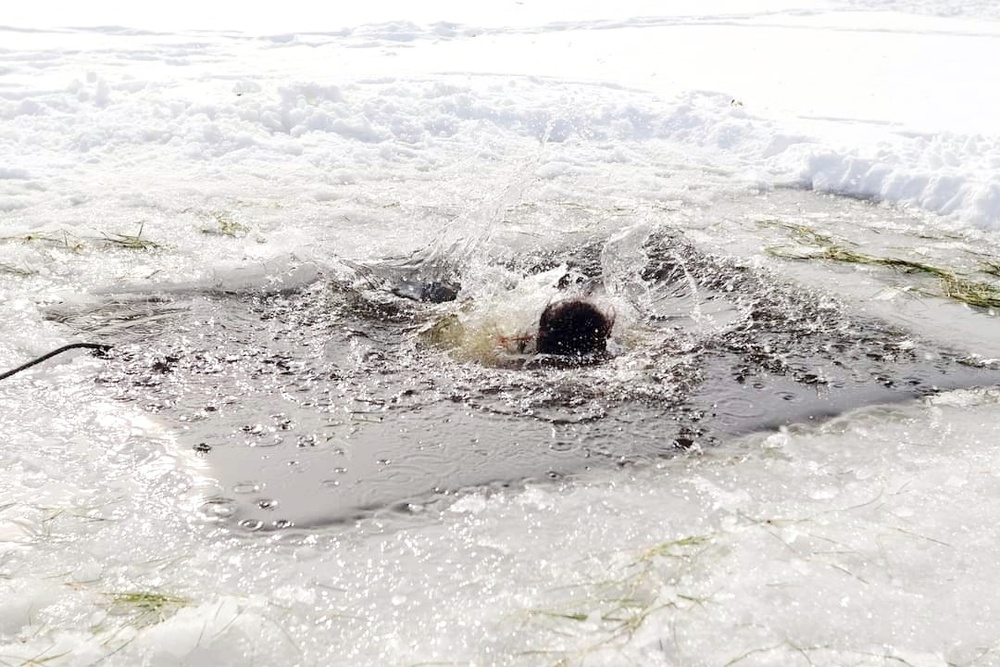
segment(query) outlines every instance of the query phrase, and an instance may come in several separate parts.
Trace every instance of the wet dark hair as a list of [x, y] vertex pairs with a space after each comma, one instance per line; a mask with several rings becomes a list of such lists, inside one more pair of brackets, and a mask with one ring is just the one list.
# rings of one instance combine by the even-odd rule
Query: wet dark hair
[[571, 299], [550, 303], [541, 314], [537, 337], [537, 351], [544, 354], [580, 356], [606, 352], [606, 346], [613, 324], [613, 319], [599, 309], [591, 302], [580, 299]]

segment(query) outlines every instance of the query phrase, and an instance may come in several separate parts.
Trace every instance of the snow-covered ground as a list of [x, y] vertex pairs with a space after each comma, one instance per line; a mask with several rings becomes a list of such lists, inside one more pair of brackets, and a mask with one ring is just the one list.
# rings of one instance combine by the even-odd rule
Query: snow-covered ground
[[[786, 266], [761, 252], [766, 232], [755, 227], [754, 195], [789, 186], [876, 200], [911, 210], [838, 230], [872, 246], [888, 232], [911, 240], [908, 248], [965, 269], [976, 251], [989, 261], [1000, 257], [1000, 89], [991, 82], [1000, 60], [1000, 12], [993, 3], [950, 0], [715, 2], [525, 3], [371, 3], [373, 7], [220, 11], [194, 3], [37, 3], [4, 10], [0, 27], [0, 371], [73, 339], [71, 331], [42, 317], [46, 305], [130, 283], [182, 283], [273, 260], [375, 259], [420, 248], [442, 231], [475, 236], [500, 226], [540, 243], [596, 223], [610, 232], [637, 223], [686, 227], [694, 239], [774, 268]], [[0, 383], [0, 664], [295, 664], [1000, 665], [1000, 634], [992, 615], [1000, 606], [1000, 460], [996, 390], [955, 391], [918, 403], [866, 409], [815, 427], [797, 427], [649, 466], [505, 492], [475, 492], [407, 521], [375, 518], [305, 536], [238, 536], [205, 520], [199, 510], [206, 472], [149, 410], [116, 400], [92, 380], [104, 362], [77, 355]], [[862, 271], [852, 277], [802, 279], [971, 352], [1000, 357], [992, 315], [877, 285]], [[157, 249], [136, 252], [107, 242], [141, 232]], [[518, 206], [565, 213], [520, 222]]]

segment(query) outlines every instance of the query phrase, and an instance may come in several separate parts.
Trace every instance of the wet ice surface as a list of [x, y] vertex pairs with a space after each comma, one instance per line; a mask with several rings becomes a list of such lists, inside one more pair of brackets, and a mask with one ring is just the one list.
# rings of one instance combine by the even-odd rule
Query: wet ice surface
[[[181, 447], [200, 456], [215, 484], [198, 509], [201, 518], [246, 531], [317, 528], [387, 511], [409, 513], [484, 487], [511, 487], [534, 481], [557, 480], [589, 470], [638, 465], [731, 441], [735, 437], [798, 423], [815, 423], [858, 407], [929, 395], [940, 390], [997, 384], [1000, 372], [978, 367], [965, 351], [929, 342], [900, 327], [857, 313], [774, 273], [693, 245], [676, 229], [641, 226], [626, 233], [526, 256], [493, 248], [487, 261], [495, 271], [499, 262], [509, 285], [490, 298], [518, 302], [521, 283], [548, 285], [542, 297], [559, 298], [560, 275], [590, 276], [603, 282], [609, 307], [620, 314], [609, 359], [583, 364], [553, 364], [531, 356], [504, 365], [462, 355], [472, 338], [499, 338], [503, 329], [475, 333], [476, 305], [467, 298], [440, 304], [417, 303], [392, 294], [401, 272], [356, 265], [346, 271], [291, 264], [257, 276], [257, 283], [236, 273], [217, 285], [162, 286], [148, 294], [126, 294], [52, 308], [48, 316], [119, 347], [98, 381], [122, 400], [136, 403], [174, 431]], [[430, 336], [442, 322], [466, 321], [462, 336], [443, 345]], [[787, 213], [816, 195], [785, 193], [772, 206]], [[826, 208], [843, 216], [864, 211], [864, 203], [828, 199]], [[485, 291], [469, 270], [461, 296]], [[415, 285], [422, 267], [410, 266], [405, 281]]]
[[[338, 267], [285, 259], [180, 285], [135, 282], [49, 304], [42, 333], [118, 342], [110, 361], [80, 355], [54, 361], [0, 387], [0, 417], [10, 438], [0, 455], [11, 476], [0, 513], [5, 594], [0, 610], [7, 652], [24, 661], [66, 654], [68, 664], [233, 664], [254, 657], [275, 664], [461, 662], [531, 666], [567, 660], [585, 665], [761, 664], [808, 659], [817, 664], [963, 664], [991, 654], [994, 629], [967, 601], [990, 595], [998, 555], [991, 506], [996, 486], [996, 390], [958, 391], [887, 405], [933, 384], [980, 384], [948, 351], [990, 354], [994, 318], [935, 297], [897, 298], [875, 318], [856, 296], [921, 281], [889, 270], [759, 259], [760, 244], [787, 243], [786, 230], [756, 223], [778, 216], [897, 255], [920, 249], [934, 264], [956, 265], [974, 245], [952, 237], [893, 236], [890, 249], [875, 247], [893, 225], [918, 224], [904, 212], [799, 191], [722, 198], [717, 205], [658, 212], [626, 231], [589, 225], [563, 242], [517, 244], [517, 236], [496, 236], [489, 255], [463, 269], [465, 300], [433, 305], [400, 298]], [[499, 320], [520, 331], [554, 293], [565, 262], [583, 274], [602, 274], [617, 317], [610, 362], [575, 369], [503, 367], [477, 356]], [[541, 445], [512, 460], [488, 457], [439, 418], [449, 418], [464, 428], [495, 424], [505, 437], [479, 430], [475, 437], [501, 449], [525, 432]], [[467, 325], [465, 338], [439, 349], [426, 332], [451, 314]], [[950, 337], [913, 317], [918, 307], [950, 317]], [[684, 425], [702, 429], [702, 447], [676, 448], [673, 442]], [[371, 488], [321, 485], [330, 475], [371, 480]], [[126, 594], [167, 597], [160, 607], [115, 601]], [[773, 427], [776, 417], [800, 423], [732, 439], [724, 434]], [[795, 412], [828, 415], [856, 405], [870, 405], [817, 423]], [[379, 464], [379, 451], [413, 457], [394, 478], [400, 458]], [[476, 486], [432, 488], [477, 473]], [[385, 478], [398, 482], [401, 493], [386, 493]], [[274, 531], [282, 519], [300, 524]]]

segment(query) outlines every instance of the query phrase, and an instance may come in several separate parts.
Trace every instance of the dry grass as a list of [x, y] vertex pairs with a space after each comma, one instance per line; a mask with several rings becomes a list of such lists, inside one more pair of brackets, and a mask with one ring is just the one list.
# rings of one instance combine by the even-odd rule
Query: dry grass
[[[799, 246], [772, 246], [765, 249], [768, 254], [778, 258], [802, 261], [809, 260], [823, 260], [851, 264], [888, 267], [904, 273], [925, 275], [938, 279], [938, 289], [928, 291], [933, 295], [955, 300], [977, 308], [989, 309], [1000, 308], [1000, 286], [991, 281], [975, 279], [952, 270], [923, 262], [897, 257], [871, 255], [854, 250], [828, 236], [803, 226], [785, 223], [765, 222], [769, 226], [779, 226], [787, 230], [792, 238], [799, 242]], [[1000, 276], [1000, 263], [984, 262], [982, 272], [994, 276]]]

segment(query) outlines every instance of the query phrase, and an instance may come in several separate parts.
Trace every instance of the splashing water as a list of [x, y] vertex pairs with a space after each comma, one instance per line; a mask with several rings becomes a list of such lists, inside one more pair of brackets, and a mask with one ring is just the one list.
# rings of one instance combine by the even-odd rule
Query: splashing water
[[[373, 513], [404, 517], [431, 503], [451, 502], [465, 490], [563, 477], [597, 467], [633, 465], [727, 440], [736, 435], [835, 414], [856, 405], [897, 400], [944, 388], [996, 381], [997, 373], [960, 363], [958, 355], [916, 342], [910, 334], [850, 314], [840, 306], [736, 260], [704, 252], [667, 227], [647, 221], [616, 233], [598, 232], [526, 254], [518, 244], [500, 242], [498, 217], [476, 220], [481, 237], [463, 244], [452, 270], [439, 248], [427, 264], [368, 266], [364, 275], [341, 265], [309, 270], [291, 261], [256, 279], [240, 273], [216, 278], [211, 284], [60, 306], [51, 316], [80, 330], [102, 331], [121, 343], [101, 382], [170, 424], [204, 476], [200, 517], [245, 531], [310, 529]], [[618, 316], [607, 361], [557, 366], [535, 364], [528, 354], [513, 368], [495, 362], [505, 351], [497, 338], [533, 331], [540, 311], [566, 289], [564, 278]], [[389, 287], [402, 275], [416, 281], [424, 268], [452, 271], [463, 283], [456, 301], [421, 303], [394, 295]]]

